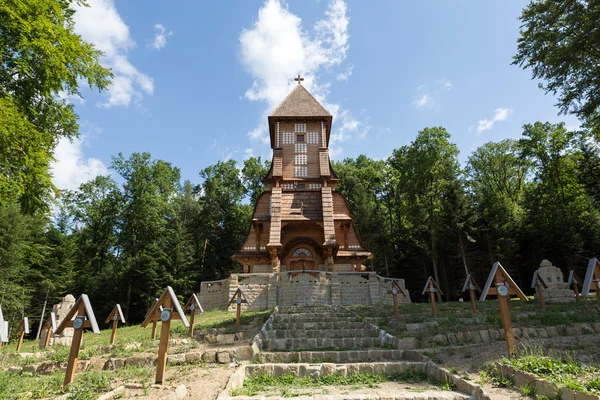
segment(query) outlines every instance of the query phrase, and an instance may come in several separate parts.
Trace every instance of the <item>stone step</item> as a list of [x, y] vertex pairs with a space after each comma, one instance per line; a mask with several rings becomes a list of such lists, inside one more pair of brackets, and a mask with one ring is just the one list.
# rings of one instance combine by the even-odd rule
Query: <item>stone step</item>
[[294, 313], [277, 313], [275, 317], [296, 317], [294, 318], [303, 317], [356, 317], [355, 313], [348, 311], [343, 311], [342, 310], [333, 312], [332, 311], [324, 312], [316, 312]]
[[304, 323], [319, 322], [323, 323], [330, 322], [336, 323], [343, 322], [355, 322], [362, 321], [362, 319], [356, 316], [341, 317], [335, 316], [321, 317], [308, 315], [300, 317], [278, 316], [276, 315], [273, 320], [274, 323]]
[[263, 340], [263, 349], [270, 351], [292, 351], [301, 350], [324, 349], [354, 349], [378, 347], [381, 343], [378, 337], [348, 337], [346, 338], [306, 338], [284, 339], [267, 339]]
[[291, 330], [269, 330], [262, 332], [264, 339], [313, 338], [343, 338], [366, 337], [379, 337], [379, 331], [373, 328], [364, 328], [362, 329], [323, 329]]
[[278, 307], [278, 312], [282, 314], [289, 313], [298, 313], [303, 312], [307, 313], [314, 312], [328, 312], [343, 311], [347, 311], [346, 309], [339, 307], [334, 307], [327, 305], [318, 305], [316, 306], [282, 306]]
[[271, 330], [313, 330], [336, 329], [361, 329], [370, 328], [369, 324], [363, 321], [355, 321], [351, 322], [345, 321], [339, 322], [274, 322], [266, 327]]
[[255, 360], [260, 363], [318, 363], [316, 362], [345, 363], [374, 362], [381, 361], [398, 361], [403, 359], [403, 351], [391, 349], [365, 349], [363, 350], [327, 351], [307, 351], [285, 352], [262, 352], [256, 355]]

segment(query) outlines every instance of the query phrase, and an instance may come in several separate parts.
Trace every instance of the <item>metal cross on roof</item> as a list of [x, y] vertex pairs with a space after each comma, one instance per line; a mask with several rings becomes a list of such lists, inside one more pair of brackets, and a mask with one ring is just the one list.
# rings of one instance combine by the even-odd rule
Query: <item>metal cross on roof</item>
[[298, 82], [299, 86], [301, 83], [304, 79], [304, 77], [303, 79], [299, 73], [298, 75], [294, 80]]

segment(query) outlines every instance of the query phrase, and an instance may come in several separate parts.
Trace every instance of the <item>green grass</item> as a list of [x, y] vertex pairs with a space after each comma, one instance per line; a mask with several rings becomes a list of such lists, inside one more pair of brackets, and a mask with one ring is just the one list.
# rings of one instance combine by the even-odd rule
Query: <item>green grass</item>
[[511, 366], [516, 369], [534, 374], [550, 382], [578, 391], [600, 394], [600, 366], [596, 365], [588, 365], [580, 363], [569, 357], [564, 356], [544, 355], [540, 349], [530, 349], [520, 355], [510, 358], [503, 358], [501, 362]]
[[[537, 301], [522, 302], [513, 298], [511, 314], [514, 328], [567, 325], [577, 323], [585, 323], [600, 322], [600, 307], [595, 299], [586, 299], [581, 302], [548, 305], [546, 310], [541, 310]], [[434, 325], [421, 330], [421, 334], [431, 335], [469, 330], [497, 329], [502, 327], [497, 300], [492, 299], [476, 303], [480, 314], [473, 318], [470, 302], [449, 302], [437, 303], [439, 317]], [[393, 307], [385, 305], [357, 305], [349, 307], [359, 314], [390, 333], [400, 336], [416, 336], [420, 331], [406, 331], [406, 324], [419, 323], [434, 321], [431, 315], [431, 308], [429, 303], [400, 304], [400, 319], [397, 325], [393, 327]]]
[[[379, 383], [388, 382], [416, 383], [423, 382], [428, 382], [426, 374], [413, 370], [407, 370], [401, 373], [392, 375], [370, 374], [359, 374], [347, 376], [337, 374], [321, 376], [317, 379], [306, 377], [301, 378], [291, 373], [282, 375], [276, 378], [269, 374], [259, 374], [246, 379], [243, 387], [232, 392], [232, 396], [254, 396], [259, 394], [270, 395], [278, 395], [282, 397], [291, 397], [299, 395], [298, 390], [313, 388], [320, 388], [330, 386], [347, 386], [354, 390], [360, 388], [376, 388]], [[445, 390], [453, 390], [449, 384], [448, 388], [441, 384], [441, 388]]]

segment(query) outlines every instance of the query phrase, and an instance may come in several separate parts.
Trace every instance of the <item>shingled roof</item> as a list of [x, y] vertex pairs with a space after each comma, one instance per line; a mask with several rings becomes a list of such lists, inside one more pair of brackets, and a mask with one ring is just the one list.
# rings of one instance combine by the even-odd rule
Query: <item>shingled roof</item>
[[292, 91], [273, 112], [269, 117], [331, 117], [331, 114], [301, 85], [297, 85]]

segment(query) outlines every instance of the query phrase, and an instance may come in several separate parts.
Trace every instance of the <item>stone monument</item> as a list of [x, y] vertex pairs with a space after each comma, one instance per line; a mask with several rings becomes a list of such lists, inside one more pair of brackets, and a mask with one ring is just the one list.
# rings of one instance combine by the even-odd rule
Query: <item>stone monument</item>
[[[52, 311], [55, 313], [57, 326], [60, 325], [63, 320], [69, 311], [75, 304], [75, 299], [73, 295], [67, 294], [60, 303], [54, 305]], [[58, 335], [52, 332], [49, 344], [50, 346], [55, 345], [71, 345], [74, 329], [72, 328], [65, 328], [63, 332]], [[45, 341], [46, 331], [44, 330], [40, 336], [40, 347], [42, 347]]]
[[[540, 264], [540, 268], [537, 271], [538, 275], [543, 279], [547, 286], [547, 288], [542, 288], [542, 289], [546, 303], [552, 304], [553, 303], [562, 303], [575, 301], [575, 294], [564, 280], [563, 274], [559, 267], [553, 266], [549, 260], [544, 259]], [[535, 297], [537, 300], [538, 296], [536, 293]]]

